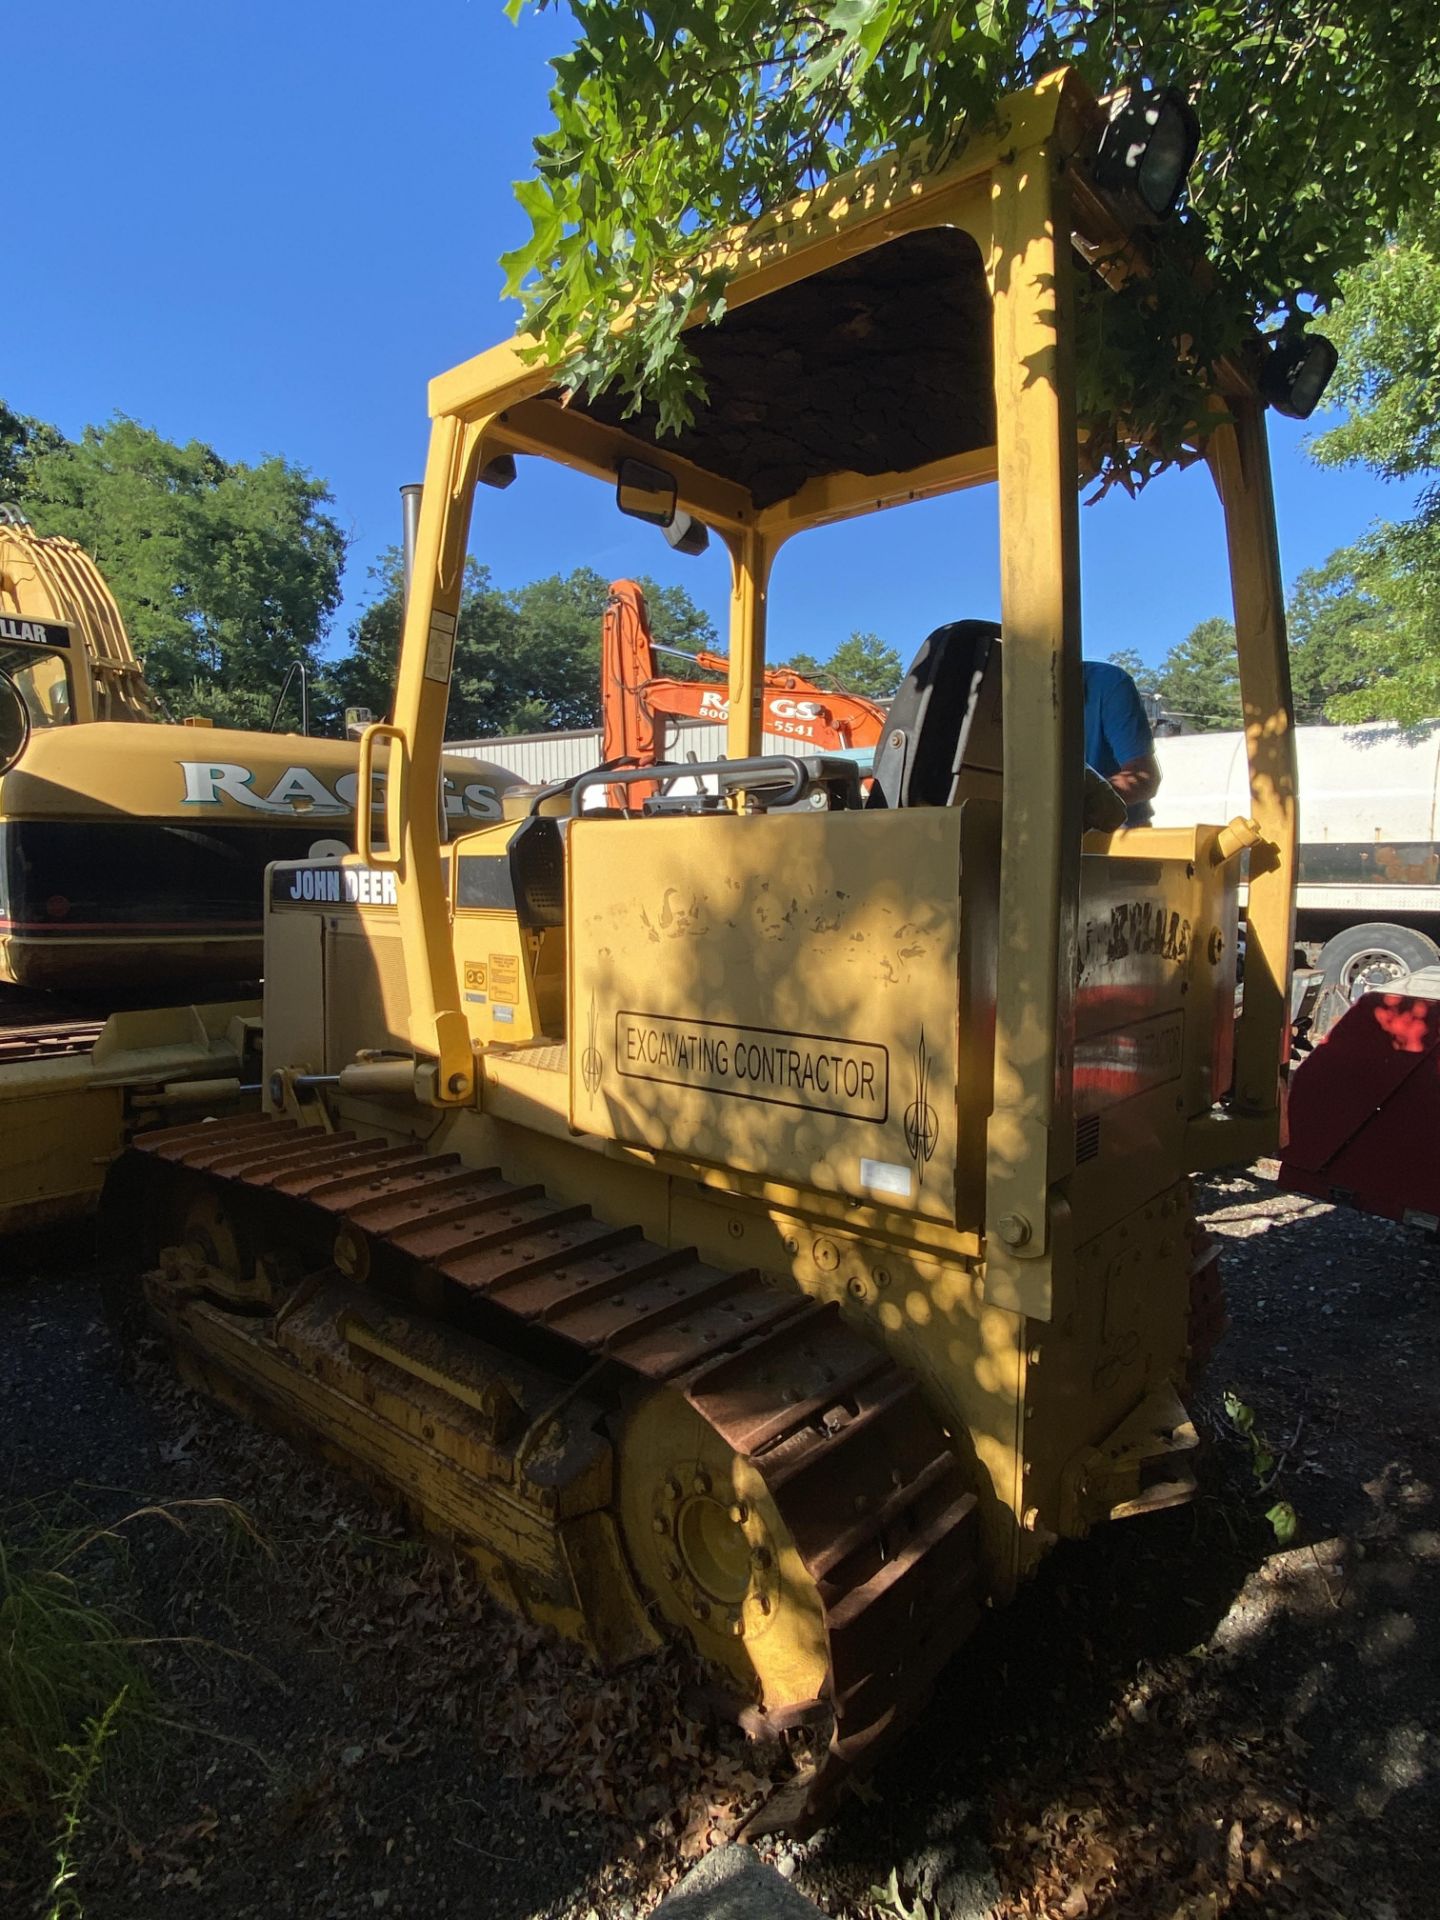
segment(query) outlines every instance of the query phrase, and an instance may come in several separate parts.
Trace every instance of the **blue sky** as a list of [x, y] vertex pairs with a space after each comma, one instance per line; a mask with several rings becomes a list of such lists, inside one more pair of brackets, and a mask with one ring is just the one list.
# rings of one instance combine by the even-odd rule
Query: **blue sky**
[[[398, 487], [423, 471], [426, 379], [510, 331], [496, 259], [525, 232], [509, 183], [529, 169], [530, 137], [543, 127], [549, 58], [567, 43], [566, 17], [529, 14], [513, 28], [496, 0], [150, 0], [140, 9], [87, 0], [7, 9], [6, 64], [15, 81], [6, 201], [10, 264], [0, 332], [0, 391], [18, 410], [53, 420], [69, 433], [120, 410], [176, 439], [201, 438], [234, 460], [278, 452], [328, 479], [352, 547], [335, 644], [365, 597], [367, 565], [398, 536]], [[885, 514], [813, 535], [781, 554], [771, 594], [771, 658], [802, 649], [823, 657], [854, 628], [875, 630], [906, 654], [940, 620], [997, 611], [994, 501], [976, 495]], [[1205, 472], [1165, 476], [1135, 503], [1119, 497], [1081, 512], [1087, 654], [1132, 647], [1154, 660], [1201, 619], [1227, 610], [1218, 510]], [[675, 558], [654, 531], [622, 520], [598, 485], [530, 465], [515, 488], [477, 501], [471, 545], [503, 586], [584, 563], [615, 575], [638, 570], [681, 582], [720, 619], [728, 586], [721, 557]], [[1305, 429], [1271, 416], [1277, 502], [1287, 581], [1380, 518], [1404, 512], [1413, 491], [1318, 468], [1301, 451]]]

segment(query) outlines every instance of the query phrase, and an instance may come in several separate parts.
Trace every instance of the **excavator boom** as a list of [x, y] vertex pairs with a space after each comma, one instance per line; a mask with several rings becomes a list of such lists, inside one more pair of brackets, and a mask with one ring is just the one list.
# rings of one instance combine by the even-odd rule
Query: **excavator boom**
[[[663, 734], [665, 718], [693, 718], [725, 725], [730, 715], [727, 656], [706, 650], [684, 656], [715, 677], [714, 683], [663, 676], [656, 671], [656, 653], [681, 654], [679, 649], [655, 646], [643, 590], [632, 580], [614, 582], [602, 624], [602, 758], [606, 765], [651, 766], [664, 760]], [[760, 696], [764, 732], [793, 741], [811, 751], [834, 753], [872, 749], [882, 738], [886, 710], [867, 698], [821, 687], [790, 668], [766, 669]], [[654, 789], [646, 783], [628, 788], [628, 805], [638, 808]], [[627, 804], [615, 788], [609, 796], [613, 805]]]

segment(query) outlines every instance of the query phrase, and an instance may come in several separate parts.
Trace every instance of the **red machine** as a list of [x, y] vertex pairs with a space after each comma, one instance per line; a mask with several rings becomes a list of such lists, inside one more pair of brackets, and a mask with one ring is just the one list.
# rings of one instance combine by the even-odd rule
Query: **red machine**
[[[729, 715], [726, 656], [703, 651], [692, 654], [654, 644], [643, 591], [634, 581], [614, 581], [603, 620], [601, 663], [604, 762], [646, 766], [663, 759], [663, 722], [666, 717], [692, 717], [723, 723]], [[882, 736], [887, 710], [866, 698], [823, 688], [784, 667], [765, 671], [763, 687], [764, 728], [815, 751], [836, 752], [874, 747]], [[719, 677], [721, 685], [658, 676], [654, 658], [659, 651], [680, 657]], [[645, 796], [632, 784], [628, 789], [628, 805], [637, 806]]]
[[1292, 1072], [1289, 1107], [1289, 1141], [1279, 1168], [1282, 1187], [1345, 1204], [1433, 1232], [1440, 1230], [1440, 968], [1412, 975], [1401, 991], [1365, 993]]

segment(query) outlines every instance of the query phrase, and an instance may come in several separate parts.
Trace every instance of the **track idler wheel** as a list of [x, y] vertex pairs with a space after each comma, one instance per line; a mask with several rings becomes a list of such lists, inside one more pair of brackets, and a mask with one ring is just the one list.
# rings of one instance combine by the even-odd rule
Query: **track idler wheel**
[[668, 1621], [691, 1641], [705, 1660], [731, 1678], [742, 1702], [757, 1704], [776, 1729], [816, 1711], [825, 1694], [829, 1661], [821, 1596], [757, 1468], [733, 1450], [677, 1391], [663, 1390], [646, 1397], [627, 1419], [619, 1452], [620, 1510], [626, 1542], [636, 1573]]
[[199, 1292], [221, 1304], [246, 1310], [270, 1308], [275, 1303], [278, 1268], [276, 1258], [266, 1258], [260, 1224], [243, 1193], [236, 1195], [205, 1180], [183, 1177], [157, 1183], [146, 1225], [166, 1282], [185, 1292]]

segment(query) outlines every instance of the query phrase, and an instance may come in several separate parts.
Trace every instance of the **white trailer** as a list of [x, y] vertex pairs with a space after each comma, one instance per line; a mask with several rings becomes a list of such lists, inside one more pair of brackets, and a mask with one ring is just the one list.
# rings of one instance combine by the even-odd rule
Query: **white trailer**
[[[478, 758], [511, 771], [525, 782], [538, 785], [569, 778], [594, 770], [602, 760], [602, 730], [598, 727], [568, 731], [551, 730], [524, 735], [507, 735], [446, 743], [445, 755]], [[671, 720], [667, 724], [664, 754], [672, 761], [721, 759], [727, 755], [726, 725], [688, 719]], [[764, 754], [791, 754], [801, 750], [794, 739], [768, 733], [763, 736], [761, 750]]]
[[[1368, 988], [1382, 988], [1440, 960], [1440, 719], [1405, 728], [1392, 723], [1296, 729], [1301, 811], [1296, 935], [1324, 976], [1323, 989], [1335, 989], [1348, 1003]], [[1155, 743], [1163, 778], [1155, 803], [1156, 826], [1201, 818], [1224, 820], [1251, 813], [1243, 736], [1237, 732], [1164, 736]]]

